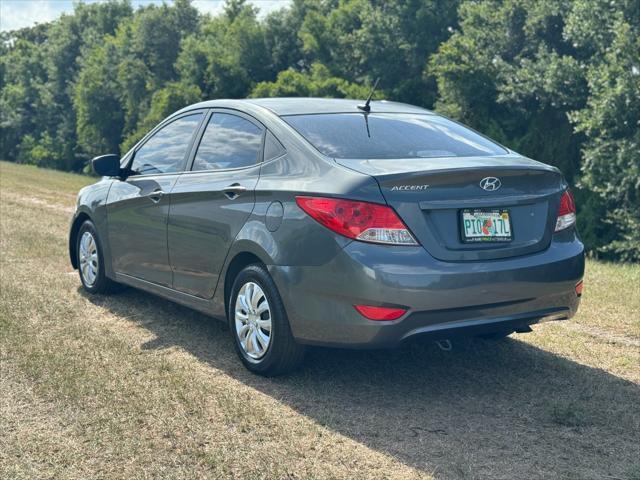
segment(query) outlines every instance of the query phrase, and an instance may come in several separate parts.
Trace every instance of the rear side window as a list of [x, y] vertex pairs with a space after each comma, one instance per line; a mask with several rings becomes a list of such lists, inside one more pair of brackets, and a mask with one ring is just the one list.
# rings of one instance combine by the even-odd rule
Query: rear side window
[[317, 149], [325, 155], [336, 158], [388, 159], [501, 155], [508, 153], [504, 148], [475, 132], [443, 117], [427, 114], [377, 114], [346, 113], [336, 114], [291, 115], [282, 117]]
[[202, 114], [198, 113], [180, 118], [166, 125], [159, 130], [136, 151], [131, 167], [131, 173], [136, 174], [159, 174], [183, 171], [186, 153], [193, 135], [202, 118]]
[[245, 119], [235, 115], [223, 113], [214, 113], [210, 119], [202, 138], [196, 154], [192, 170], [208, 170], [238, 168], [253, 165], [258, 162], [262, 144], [263, 129]]
[[264, 159], [265, 161], [273, 159], [278, 157], [286, 153], [285, 149], [282, 145], [271, 132], [267, 131], [265, 138], [264, 149]]

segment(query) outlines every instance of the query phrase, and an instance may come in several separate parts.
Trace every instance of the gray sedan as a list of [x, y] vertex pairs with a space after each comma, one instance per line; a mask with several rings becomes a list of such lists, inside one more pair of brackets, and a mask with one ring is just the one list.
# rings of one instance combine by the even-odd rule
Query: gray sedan
[[69, 236], [70, 257], [87, 292], [98, 294], [113, 292], [123, 284], [142, 289], [217, 317], [226, 318], [240, 359], [253, 372], [266, 375], [285, 373], [300, 364], [307, 345], [363, 348], [392, 347], [412, 338], [448, 339], [461, 334], [501, 338], [542, 321], [567, 319], [574, 315], [580, 302], [584, 264], [583, 246], [575, 229], [575, 206], [570, 190], [558, 169], [524, 157], [462, 125], [422, 108], [393, 102], [298, 98], [209, 101], [189, 106], [168, 117], [122, 157], [106, 155], [93, 159], [93, 168], [103, 179], [80, 190]]

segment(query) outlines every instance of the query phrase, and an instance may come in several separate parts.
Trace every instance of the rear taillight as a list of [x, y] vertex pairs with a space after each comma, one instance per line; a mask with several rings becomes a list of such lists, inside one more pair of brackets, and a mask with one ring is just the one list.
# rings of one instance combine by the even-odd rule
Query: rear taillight
[[562, 195], [560, 202], [556, 224], [555, 231], [556, 232], [563, 230], [575, 224], [576, 222], [576, 210], [573, 196], [568, 188]]
[[359, 305], [354, 305], [354, 307], [361, 315], [370, 320], [383, 321], [395, 320], [404, 315], [407, 311], [407, 309], [401, 308], [395, 308], [375, 306]]
[[298, 196], [295, 200], [300, 208], [317, 221], [334, 232], [349, 238], [367, 242], [400, 245], [419, 245], [393, 209], [387, 206], [373, 203], [323, 197], [310, 197]]

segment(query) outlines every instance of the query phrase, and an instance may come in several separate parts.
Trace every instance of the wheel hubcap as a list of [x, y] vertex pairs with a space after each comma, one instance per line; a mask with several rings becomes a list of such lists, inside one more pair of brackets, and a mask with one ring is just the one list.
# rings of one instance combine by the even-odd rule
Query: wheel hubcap
[[260, 286], [253, 282], [248, 282], [243, 285], [238, 293], [235, 305], [235, 322], [236, 334], [242, 349], [250, 357], [254, 359], [258, 359], [265, 355], [271, 340], [271, 329], [272, 323], [269, 305], [264, 292]]
[[79, 246], [79, 255], [80, 269], [83, 280], [88, 286], [92, 286], [96, 282], [99, 265], [97, 245], [93, 236], [90, 232], [84, 232], [81, 238]]

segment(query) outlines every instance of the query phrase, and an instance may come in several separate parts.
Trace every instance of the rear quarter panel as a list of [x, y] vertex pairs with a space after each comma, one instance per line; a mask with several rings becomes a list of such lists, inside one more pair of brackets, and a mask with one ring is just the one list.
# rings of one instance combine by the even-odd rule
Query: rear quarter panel
[[377, 183], [372, 177], [344, 168], [312, 151], [303, 144], [279, 138], [287, 150], [286, 154], [263, 164], [255, 191], [255, 204], [253, 212], [237, 236], [229, 252], [214, 299], [218, 305], [224, 305], [224, 284], [229, 263], [239, 254], [246, 252], [254, 254], [266, 265], [286, 265], [309, 266], [320, 265], [330, 262], [351, 240], [336, 234], [319, 224], [300, 209], [295, 202], [296, 195], [344, 197], [379, 203], [385, 203]]

